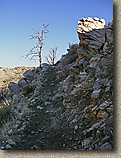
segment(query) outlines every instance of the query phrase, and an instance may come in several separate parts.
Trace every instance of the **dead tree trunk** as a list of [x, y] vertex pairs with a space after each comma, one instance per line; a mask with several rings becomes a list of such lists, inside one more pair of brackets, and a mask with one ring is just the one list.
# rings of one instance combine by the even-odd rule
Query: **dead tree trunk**
[[43, 42], [45, 34], [49, 32], [47, 29], [47, 28], [49, 24], [47, 25], [43, 24], [43, 28], [44, 26], [43, 30], [40, 30], [40, 32], [34, 29], [32, 29], [36, 32], [35, 33], [34, 35], [29, 35], [32, 37], [29, 39], [36, 39], [37, 37], [38, 41], [38, 44], [30, 50], [30, 53], [26, 55], [27, 58], [28, 56], [30, 60], [35, 60], [34, 57], [39, 57], [39, 64], [41, 68], [42, 62], [42, 54]]

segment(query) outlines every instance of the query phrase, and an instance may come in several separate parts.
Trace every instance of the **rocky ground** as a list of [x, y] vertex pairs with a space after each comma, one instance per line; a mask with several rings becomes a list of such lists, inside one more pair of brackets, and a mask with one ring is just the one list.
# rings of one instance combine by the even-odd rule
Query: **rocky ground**
[[11, 82], [13, 82], [17, 83], [23, 76], [23, 74], [25, 71], [34, 69], [36, 67], [22, 67], [8, 68], [0, 67], [0, 90], [4, 87], [9, 86], [7, 85]]
[[41, 68], [36, 68], [25, 72], [23, 77], [16, 83], [10, 82], [9, 87], [10, 93], [6, 96], [10, 109], [8, 117], [1, 124], [0, 148], [4, 150], [23, 150], [27, 149], [36, 150], [112, 150], [113, 148], [113, 75], [112, 71], [113, 65], [113, 22], [105, 29], [103, 28], [105, 24], [103, 19], [99, 20], [98, 18], [93, 19], [91, 18], [84, 18], [79, 21], [77, 33], [78, 32], [80, 43], [71, 45], [68, 50], [68, 53], [64, 56], [54, 65], [43, 64]]

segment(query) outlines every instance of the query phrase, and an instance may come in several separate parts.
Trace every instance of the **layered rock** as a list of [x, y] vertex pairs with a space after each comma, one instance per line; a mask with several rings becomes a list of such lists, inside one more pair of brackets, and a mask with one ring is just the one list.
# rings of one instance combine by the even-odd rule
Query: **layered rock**
[[95, 18], [93, 19], [89, 17], [90, 18], [84, 18], [78, 22], [78, 26], [77, 31], [80, 41], [80, 45], [87, 46], [85, 47], [96, 49], [96, 50], [101, 48], [101, 47], [105, 42], [105, 32], [104, 28], [105, 24], [105, 20], [103, 19]]

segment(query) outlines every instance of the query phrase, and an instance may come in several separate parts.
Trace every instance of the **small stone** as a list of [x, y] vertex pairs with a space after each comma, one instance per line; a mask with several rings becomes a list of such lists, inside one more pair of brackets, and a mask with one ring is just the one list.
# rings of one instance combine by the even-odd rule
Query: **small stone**
[[106, 87], [105, 92], [108, 92], [110, 90], [111, 86], [107, 86], [109, 87]]
[[38, 109], [42, 110], [44, 108], [40, 106], [37, 106], [37, 110]]
[[5, 142], [6, 141], [2, 141], [1, 144], [4, 144]]
[[3, 150], [6, 148], [2, 146], [1, 145], [0, 149]]
[[78, 129], [78, 125], [76, 125], [75, 128], [76, 131]]
[[102, 141], [103, 142], [109, 141], [110, 137], [111, 136], [105, 136]]
[[77, 122], [77, 120], [75, 119], [73, 119], [72, 122], [73, 123]]
[[103, 103], [98, 107], [102, 110], [105, 109], [108, 105], [109, 104]]
[[101, 146], [100, 149], [103, 150], [112, 150], [112, 147], [110, 143], [108, 142], [107, 142]]
[[94, 91], [95, 89], [99, 89], [101, 87], [105, 80], [103, 79], [97, 81], [96, 82], [93, 86]]
[[85, 72], [80, 72], [80, 78], [82, 81], [85, 80], [86, 76], [87, 78], [87, 73]]
[[112, 113], [113, 112], [113, 108], [107, 108], [105, 109], [109, 112], [107, 113]]
[[99, 96], [100, 91], [101, 93], [101, 89], [97, 89], [99, 90], [94, 90], [91, 96], [92, 99], [98, 98]]
[[32, 102], [31, 103], [35, 102], [35, 99], [34, 99], [30, 101]]
[[7, 149], [11, 149], [12, 147], [8, 144], [4, 147]]
[[77, 146], [74, 146], [74, 149], [77, 149]]
[[86, 60], [83, 64], [84, 69], [86, 66], [87, 68], [88, 63]]
[[49, 110], [46, 110], [45, 113], [49, 113]]
[[39, 149], [38, 146], [34, 145], [33, 148], [37, 150]]
[[46, 106], [52, 104], [49, 102], [45, 101], [44, 105]]
[[91, 127], [97, 129], [100, 125], [101, 123], [102, 122], [98, 122], [96, 123]]
[[108, 114], [104, 111], [100, 110], [97, 115], [98, 118], [107, 118], [108, 116]]
[[8, 139], [10, 140], [7, 140], [7, 143], [11, 145], [16, 145], [16, 144], [12, 139]]
[[97, 144], [100, 146], [103, 144], [100, 142]]
[[13, 132], [12, 128], [9, 132], [8, 130], [8, 134], [11, 135]]
[[25, 129], [26, 125], [22, 126], [19, 130], [18, 128], [17, 132], [23, 131]]

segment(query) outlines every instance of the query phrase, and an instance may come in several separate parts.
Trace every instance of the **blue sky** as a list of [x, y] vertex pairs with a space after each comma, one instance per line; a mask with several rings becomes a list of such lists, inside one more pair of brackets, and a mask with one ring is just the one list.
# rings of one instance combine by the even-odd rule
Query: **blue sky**
[[66, 49], [68, 48], [68, 43], [72, 44], [73, 43], [79, 43], [77, 32], [78, 21], [84, 17], [93, 17], [91, 18], [97, 17], [101, 19], [104, 18], [107, 24], [112, 21], [113, 17], [113, 0], [73, 0], [16, 0], [0, 0], [0, 67], [5, 67], [28, 66], [39, 66], [39, 62], [31, 62], [21, 56], [27, 54], [30, 49], [37, 44], [36, 39], [30, 40], [30, 34], [35, 33], [31, 30], [34, 29], [38, 30], [41, 29], [43, 24], [51, 23], [48, 27], [49, 33], [45, 35], [49, 36], [45, 40], [45, 44], [43, 48], [42, 55], [42, 61], [45, 62], [45, 57], [47, 56], [50, 49], [57, 46], [58, 50], [57, 54], [58, 60], [62, 55], [67, 53]]

